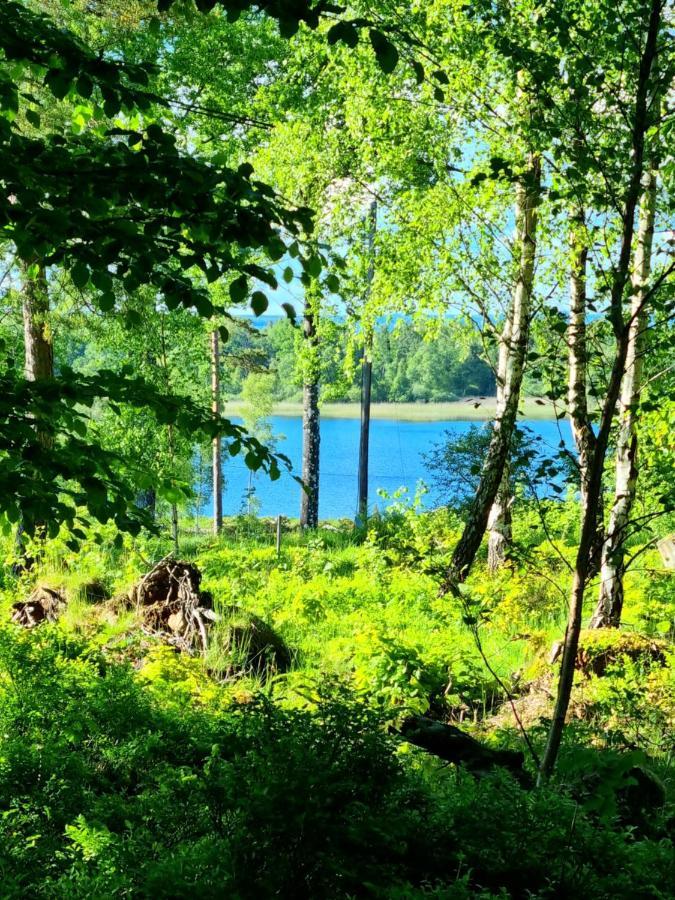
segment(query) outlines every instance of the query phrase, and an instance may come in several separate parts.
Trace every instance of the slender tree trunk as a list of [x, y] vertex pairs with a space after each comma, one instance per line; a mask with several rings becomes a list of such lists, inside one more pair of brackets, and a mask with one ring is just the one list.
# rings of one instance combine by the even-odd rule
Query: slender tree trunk
[[510, 467], [508, 459], [503, 470], [504, 471], [495, 500], [490, 511], [488, 522], [488, 571], [493, 574], [503, 565], [507, 557], [509, 549], [512, 543], [512, 512], [513, 494], [510, 481]]
[[[212, 475], [213, 497], [213, 534], [218, 535], [222, 529], [223, 520], [222, 505], [223, 484], [222, 479], [222, 453], [221, 436], [217, 435], [213, 438], [212, 447]], [[211, 334], [211, 379], [212, 411], [215, 419], [220, 416], [220, 358], [219, 335], [218, 330], [214, 328]]]
[[624, 597], [623, 584], [625, 569], [625, 542], [635, 495], [637, 475], [637, 418], [642, 382], [642, 372], [646, 341], [647, 315], [645, 296], [650, 275], [655, 212], [657, 171], [654, 166], [644, 178], [637, 235], [632, 282], [631, 316], [625, 368], [621, 389], [616, 455], [614, 499], [605, 541], [602, 550], [601, 578], [598, 603], [590, 627], [616, 627], [620, 625]]
[[358, 508], [357, 523], [363, 525], [367, 522], [368, 512], [369, 445], [372, 375], [372, 333], [365, 338], [364, 344], [362, 366], [361, 405], [361, 416], [358, 473]]
[[302, 479], [306, 487], [301, 493], [300, 527], [305, 528], [317, 528], [319, 519], [320, 434], [319, 387], [318, 343], [317, 331], [318, 297], [314, 290], [309, 289], [306, 296], [303, 323], [304, 353], [303, 398], [303, 444]]
[[[507, 456], [498, 490], [490, 511], [488, 521], [488, 570], [494, 574], [505, 560], [507, 551], [512, 539], [512, 516], [511, 512], [512, 494], [510, 487], [510, 470], [509, 461]], [[510, 308], [500, 336], [496, 386], [497, 399], [495, 417], [499, 418], [503, 415], [505, 400], [505, 388], [511, 351], [513, 319], [513, 308]]]
[[[24, 330], [24, 369], [26, 380], [33, 382], [44, 381], [53, 377], [53, 341], [49, 318], [49, 295], [45, 267], [40, 263], [21, 262], [23, 288], [22, 293], [22, 306]], [[21, 536], [26, 532], [33, 534], [40, 533], [44, 530], [45, 522], [37, 520], [28, 521], [23, 512], [16, 538], [18, 562], [13, 569], [16, 574], [31, 567], [34, 561], [25, 554]], [[49, 430], [36, 416], [35, 427], [38, 443], [46, 449], [51, 448], [53, 441]]]
[[179, 526], [178, 509], [177, 504], [173, 503], [171, 505], [171, 532], [175, 553], [179, 554]]
[[[172, 501], [170, 505], [171, 517], [171, 536], [175, 553], [179, 554], [179, 517], [177, 504]], [[173, 425], [169, 424], [167, 428], [168, 446], [170, 459], [173, 467], [175, 463], [175, 438]]]
[[528, 159], [527, 170], [516, 185], [517, 250], [519, 254], [518, 273], [510, 310], [504, 329], [506, 340], [502, 339], [500, 354], [504, 353], [503, 378], [503, 399], [494, 422], [493, 431], [477, 491], [474, 497], [462, 535], [455, 549], [445, 586], [448, 590], [466, 578], [486, 530], [490, 513], [498, 493], [508, 456], [515, 427], [528, 342], [530, 309], [533, 283], [536, 242], [537, 209], [540, 198], [541, 170], [538, 155], [531, 153]]
[[[640, 63], [632, 135], [632, 174], [627, 188], [622, 219], [623, 225], [619, 258], [615, 269], [610, 298], [610, 316], [617, 342], [616, 351], [589, 471], [586, 509], [583, 516], [580, 541], [577, 553], [554, 712], [539, 772], [539, 784], [547, 779], [555, 767], [572, 690], [582, 617], [584, 594], [590, 566], [590, 551], [596, 531], [597, 520], [596, 509], [602, 486], [602, 479], [609, 436], [625, 370], [632, 322], [624, 323], [622, 313], [624, 296], [628, 278], [636, 211], [643, 173], [645, 136], [649, 125], [647, 98], [661, 21], [661, 0], [652, 0], [647, 35]], [[649, 299], [644, 295], [642, 307]]]
[[[369, 442], [372, 376], [372, 356], [373, 338], [372, 327], [368, 326], [365, 331], [362, 365], [361, 414], [358, 479], [358, 505], [357, 522], [365, 525], [368, 515]], [[377, 226], [377, 203], [374, 199], [370, 206], [369, 215], [368, 247], [369, 261], [367, 275], [366, 296], [364, 300], [364, 306], [370, 295], [374, 274], [374, 245]]]
[[41, 381], [53, 377], [53, 343], [49, 320], [49, 296], [45, 268], [40, 264], [33, 266], [23, 263], [23, 320], [24, 324], [25, 376], [28, 381]]
[[[570, 231], [571, 265], [570, 278], [570, 314], [567, 337], [568, 341], [568, 405], [571, 428], [576, 448], [580, 479], [581, 513], [583, 518], [588, 502], [589, 467], [596, 441], [588, 411], [587, 390], [587, 366], [588, 354], [586, 332], [586, 278], [588, 251], [585, 235], [585, 218], [583, 210], [579, 208], [573, 213]], [[589, 577], [594, 577], [599, 570], [601, 550], [604, 537], [603, 497], [601, 491], [596, 509], [596, 532], [591, 548]]]

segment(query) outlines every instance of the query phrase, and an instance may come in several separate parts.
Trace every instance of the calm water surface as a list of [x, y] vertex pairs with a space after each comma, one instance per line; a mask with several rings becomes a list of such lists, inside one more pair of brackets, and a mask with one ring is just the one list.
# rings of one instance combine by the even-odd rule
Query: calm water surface
[[[370, 449], [369, 498], [371, 508], [383, 509], [392, 502], [378, 495], [380, 488], [390, 494], [401, 488], [407, 489], [409, 496], [414, 496], [418, 482], [424, 482], [432, 488], [432, 480], [422, 457], [435, 444], [442, 440], [445, 432], [462, 435], [475, 423], [458, 421], [410, 422], [391, 420], [373, 420], [371, 424]], [[320, 518], [354, 517], [357, 504], [357, 473], [359, 438], [359, 419], [322, 419], [321, 427]], [[301, 487], [285, 472], [279, 481], [273, 482], [261, 474], [253, 478], [259, 515], [298, 517]], [[222, 509], [227, 516], [246, 510], [246, 493], [249, 482], [249, 471], [239, 458], [226, 458], [224, 465], [225, 486]], [[276, 449], [291, 458], [295, 474], [301, 473], [302, 443], [301, 418], [273, 417], [271, 423], [275, 434], [281, 436]], [[570, 446], [571, 436], [568, 421], [524, 421], [519, 426], [528, 428], [538, 439], [542, 452], [555, 451], [562, 439]], [[213, 511], [211, 499], [201, 504], [202, 514], [207, 515]], [[424, 499], [425, 506], [434, 506], [435, 498], [433, 490]]]

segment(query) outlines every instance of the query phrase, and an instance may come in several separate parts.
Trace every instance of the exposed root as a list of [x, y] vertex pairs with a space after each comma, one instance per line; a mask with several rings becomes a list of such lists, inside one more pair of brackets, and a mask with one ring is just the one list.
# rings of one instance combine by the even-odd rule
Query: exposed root
[[65, 596], [59, 591], [43, 586], [37, 586], [26, 601], [14, 603], [11, 621], [25, 627], [31, 628], [43, 622], [52, 622], [56, 621], [62, 608], [66, 602]]
[[211, 594], [200, 591], [201, 574], [195, 566], [168, 556], [155, 565], [129, 592], [128, 605], [136, 608], [142, 615], [144, 632], [159, 636], [182, 651], [190, 653], [199, 648], [204, 653], [209, 645], [207, 628], [217, 617], [214, 611]]

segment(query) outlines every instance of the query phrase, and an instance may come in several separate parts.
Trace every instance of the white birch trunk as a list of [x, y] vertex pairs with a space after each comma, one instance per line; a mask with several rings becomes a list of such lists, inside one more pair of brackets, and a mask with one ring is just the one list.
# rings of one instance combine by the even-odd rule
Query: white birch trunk
[[[583, 210], [577, 209], [572, 217], [570, 232], [571, 265], [570, 272], [570, 315], [567, 333], [568, 355], [568, 409], [572, 434], [576, 447], [580, 481], [581, 515], [583, 520], [588, 503], [588, 488], [590, 464], [595, 447], [595, 435], [592, 428], [588, 410], [587, 389], [587, 369], [588, 353], [586, 331], [586, 309], [587, 305], [586, 276], [588, 251], [585, 233], [585, 218]], [[597, 518], [596, 535], [592, 545], [588, 577], [593, 577], [599, 570], [602, 544], [604, 537], [603, 505], [601, 493], [595, 513]]]
[[526, 172], [516, 185], [516, 206], [518, 273], [505, 329], [506, 337], [500, 345], [500, 367], [503, 371], [502, 386], [502, 400], [493, 425], [493, 433], [481, 474], [480, 482], [472, 503], [462, 535], [455, 549], [445, 587], [451, 590], [454, 584], [465, 581], [486, 530], [490, 513], [498, 493], [508, 458], [517, 415], [529, 335], [529, 325], [535, 263], [537, 214], [541, 190], [541, 169], [538, 155], [530, 153]]
[[[512, 520], [511, 511], [512, 495], [510, 487], [510, 465], [507, 457], [497, 493], [489, 513], [488, 524], [488, 554], [487, 563], [489, 572], [494, 573], [504, 562], [507, 550], [512, 540]], [[511, 347], [513, 318], [513, 308], [510, 307], [500, 336], [496, 388], [496, 419], [504, 415], [505, 388], [509, 357], [512, 351]]]
[[605, 540], [602, 551], [601, 576], [598, 602], [591, 623], [591, 627], [619, 627], [623, 604], [623, 584], [625, 569], [625, 543], [635, 496], [637, 475], [637, 416], [642, 385], [643, 360], [646, 346], [647, 312], [645, 297], [650, 275], [656, 198], [656, 171], [654, 167], [645, 174], [640, 206], [632, 281], [631, 318], [625, 367], [621, 388], [615, 470], [614, 498]]

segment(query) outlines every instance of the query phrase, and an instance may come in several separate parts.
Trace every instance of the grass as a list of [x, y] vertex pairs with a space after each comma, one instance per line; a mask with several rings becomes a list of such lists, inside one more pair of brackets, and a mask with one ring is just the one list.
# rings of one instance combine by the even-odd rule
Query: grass
[[[494, 418], [496, 398], [470, 398], [450, 402], [432, 403], [374, 403], [371, 407], [371, 415], [373, 419], [418, 422], [445, 421], [486, 421]], [[521, 413], [523, 418], [531, 420], [551, 420], [555, 418], [553, 407], [550, 401], [536, 398], [525, 398], [521, 405]], [[359, 419], [361, 406], [357, 403], [327, 403], [322, 405], [321, 411], [324, 418], [337, 419]], [[281, 402], [274, 405], [273, 415], [284, 417], [300, 417], [302, 413], [302, 404], [298, 402]], [[244, 403], [234, 400], [225, 404], [224, 415], [236, 416], [241, 415]]]

